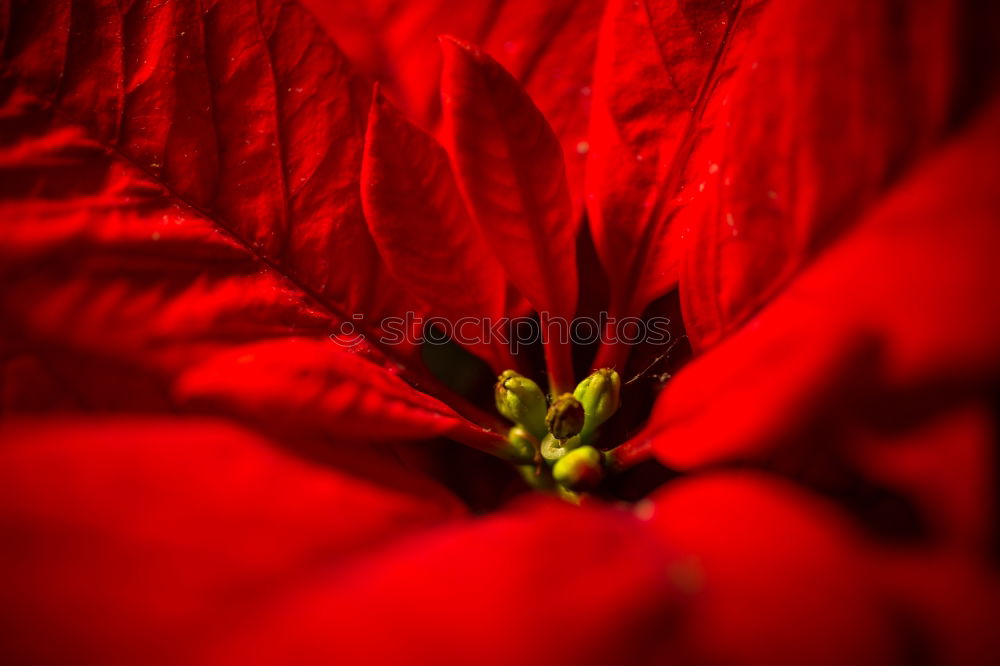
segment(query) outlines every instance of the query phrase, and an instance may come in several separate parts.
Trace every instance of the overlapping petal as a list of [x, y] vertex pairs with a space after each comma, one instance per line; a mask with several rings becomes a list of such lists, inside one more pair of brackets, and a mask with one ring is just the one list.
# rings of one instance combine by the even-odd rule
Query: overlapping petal
[[970, 391], [983, 388], [1000, 369], [1000, 320], [995, 309], [982, 306], [997, 299], [1000, 287], [994, 265], [1000, 241], [996, 218], [1000, 203], [993, 181], [996, 147], [1000, 146], [1000, 106], [994, 104], [962, 135], [907, 178], [819, 260], [739, 332], [691, 364], [666, 387], [652, 420], [652, 431], [662, 434], [655, 447], [669, 464], [687, 467], [719, 460], [758, 457], [815, 420], [852, 410], [856, 415], [879, 410], [888, 422], [913, 416], [901, 411], [915, 395], [935, 396], [927, 406], [941, 411]]
[[447, 38], [440, 40], [446, 57], [441, 89], [445, 107], [446, 135], [462, 189], [486, 237], [491, 241], [513, 282], [537, 310], [559, 315], [573, 315], [577, 299], [575, 237], [561, 148], [545, 119], [510, 74], [479, 48]]
[[[562, 153], [558, 140], [542, 114], [509, 73], [479, 48], [447, 37], [440, 40], [446, 58], [442, 75], [442, 97], [444, 105], [444, 131], [463, 193], [474, 216], [514, 284], [537, 312], [569, 320], [575, 315], [578, 296], [576, 249], [576, 225], [569, 196]], [[559, 390], [565, 390], [574, 384], [567, 345], [554, 343], [545, 345], [551, 383]]]
[[[508, 0], [502, 3], [487, 36], [471, 35], [467, 39], [479, 43], [515, 77], [541, 111], [559, 138], [562, 147], [575, 220], [582, 213], [584, 169], [590, 146], [588, 124], [592, 95], [592, 83], [600, 22], [606, 0], [548, 0], [544, 2], [533, 0]], [[447, 32], [465, 38], [461, 32]]]
[[483, 344], [483, 336], [478, 334], [484, 321], [497, 322], [507, 313], [507, 280], [503, 269], [485, 240], [482, 232], [469, 215], [451, 170], [447, 153], [434, 139], [405, 120], [380, 94], [376, 94], [370, 114], [362, 170], [362, 199], [370, 230], [388, 269], [397, 279], [431, 306], [435, 314], [448, 317], [454, 326], [464, 318], [471, 318], [470, 335], [456, 329], [458, 341], [470, 340], [468, 344], [492, 361], [496, 372], [514, 366], [509, 353]]
[[725, 70], [740, 42], [745, 40], [756, 9], [733, 2], [679, 2], [655, 0], [613, 0], [608, 4], [602, 25], [595, 68], [586, 185], [589, 220], [598, 253], [606, 269], [612, 290], [612, 309], [620, 316], [641, 313], [646, 306], [676, 285], [681, 241], [671, 221], [677, 212], [677, 195], [693, 144], [703, 137], [702, 115], [716, 79], [727, 76]]
[[[322, 13], [328, 28], [345, 35], [373, 16], [377, 24], [356, 43], [419, 124], [434, 125], [438, 59], [428, 34], [442, 22], [484, 48], [444, 39], [444, 133], [458, 181], [442, 148], [370, 92], [310, 16], [291, 1], [218, 0], [204, 4], [67, 0], [0, 3], [0, 408], [5, 412], [46, 411], [49, 418], [0, 424], [0, 533], [6, 601], [0, 609], [3, 658], [18, 663], [586, 663], [771, 664], [994, 663], [997, 654], [989, 618], [996, 616], [995, 393], [1000, 364], [998, 249], [1000, 122], [990, 20], [971, 3], [612, 1], [603, 25], [590, 138], [584, 137], [598, 0], [446, 4], [386, 0]], [[350, 334], [378, 335], [380, 317], [415, 310], [481, 318], [516, 311], [506, 274], [537, 311], [569, 317], [577, 311], [578, 176], [588, 151], [591, 219], [617, 314], [637, 314], [679, 282], [686, 324], [700, 356], [668, 383], [643, 434], [617, 451], [652, 452], [680, 474], [630, 512], [583, 497], [581, 508], [538, 497], [471, 521], [454, 497], [414, 470], [403, 441], [445, 436], [504, 457], [505, 438], [463, 418], [407, 347], [381, 349]], [[544, 346], [555, 388], [572, 386], [569, 347]], [[149, 417], [153, 411], [227, 414], [256, 428], [187, 416]], [[426, 445], [416, 466], [446, 477], [453, 460], [428, 462]], [[142, 412], [130, 418], [83, 419], [83, 409]], [[718, 467], [767, 467], [767, 474]]]
[[0, 617], [4, 660], [13, 663], [188, 663], [206, 641], [224, 631], [250, 607], [257, 607], [282, 596], [281, 591], [400, 536], [462, 515], [463, 509], [448, 493], [388, 460], [379, 462], [378, 482], [288, 454], [283, 447], [223, 421], [163, 417], [101, 418], [7, 421], [0, 429], [0, 555], [4, 594]]
[[[289, 591], [287, 597], [255, 614], [208, 653], [210, 663], [241, 663], [252, 656], [331, 661], [506, 664], [528, 651], [533, 662], [558, 664], [655, 663], [698, 664], [893, 664], [905, 654], [908, 637], [899, 627], [894, 586], [874, 564], [869, 544], [831, 505], [763, 474], [729, 474], [678, 483], [637, 508], [641, 521], [623, 512], [592, 506], [580, 510], [538, 501], [474, 523], [453, 524], [385, 550], [370, 560]], [[468, 593], [458, 605], [451, 594], [457, 584]], [[575, 545], [575, 557], [558, 557], [568, 544]], [[543, 631], [555, 622], [558, 632]]]
[[228, 414], [256, 424], [263, 429], [279, 434], [326, 435], [335, 439], [348, 439], [365, 443], [388, 440], [401, 441], [448, 435], [471, 446], [502, 456], [507, 447], [505, 439], [499, 434], [475, 425], [435, 398], [415, 390], [397, 376], [380, 370], [371, 363], [334, 345], [330, 341], [289, 337], [234, 346], [186, 369], [174, 384], [174, 396], [180, 404], [195, 410]]
[[96, 1], [77, 3], [14, 4], [9, 15], [11, 36], [5, 54], [11, 77], [71, 124], [80, 126], [87, 137], [169, 189], [177, 202], [207, 211], [259, 257], [280, 266], [344, 313], [390, 311], [392, 291], [383, 281], [357, 279], [378, 274], [380, 265], [361, 213], [358, 177], [369, 91], [307, 13], [291, 3], [269, 2], [262, 5], [232, 0], [205, 7], [137, 2], [124, 11], [117, 3]]
[[[822, 5], [800, 0], [775, 0], [767, 3], [740, 3], [726, 30], [734, 36], [720, 52], [713, 80], [707, 84], [694, 129], [700, 134], [686, 159], [677, 211], [671, 223], [678, 239], [683, 235], [681, 290], [686, 329], [696, 348], [706, 349], [740, 326], [891, 189], [908, 176], [911, 170], [962, 126], [996, 90], [996, 41], [985, 36], [998, 28], [997, 16], [975, 3], [940, 1], [902, 7], [891, 3], [841, 2]], [[753, 31], [740, 32], [746, 22], [753, 21]]]
[[894, 634], [894, 620], [882, 604], [865, 545], [851, 525], [832, 506], [787, 484], [757, 473], [720, 473], [677, 483], [662, 489], [641, 508], [654, 531], [672, 548], [676, 558], [670, 574], [685, 586], [692, 598], [684, 618], [680, 654], [693, 657], [692, 663], [829, 665], [894, 663], [901, 637]]
[[472, 0], [458, 4], [444, 0], [416, 3], [411, 0], [374, 0], [362, 3], [335, 3], [322, 0], [306, 0], [303, 4], [315, 14], [323, 26], [359, 68], [385, 88], [390, 98], [399, 105], [424, 129], [433, 129], [440, 120], [439, 82], [441, 66], [441, 53], [435, 42], [439, 34], [455, 34], [474, 41], [488, 32], [505, 3], [494, 0]]
[[[387, 276], [362, 214], [359, 184], [368, 90], [305, 11], [292, 4], [228, 1], [206, 6], [137, 3], [126, 7], [96, 0], [76, 3], [15, 4], [7, 15], [2, 100], [0, 214], [3, 328], [11, 356], [68, 386], [78, 406], [141, 410], [173, 408], [172, 382], [191, 367], [215, 363], [214, 356], [245, 344], [291, 336], [311, 338], [331, 346], [317, 357], [328, 365], [315, 370], [332, 381], [344, 364], [366, 363], [362, 373], [398, 372], [422, 377], [419, 365], [408, 361], [406, 344], [376, 351], [381, 316], [425, 307]], [[348, 352], [333, 344], [327, 336], [346, 332], [368, 334]], [[367, 413], [384, 427], [385, 416], [372, 403]], [[286, 374], [288, 396], [295, 395], [294, 377]], [[411, 403], [423, 405], [421, 395], [411, 390]], [[440, 430], [410, 430], [415, 438]]]
[[680, 280], [687, 331], [697, 349], [708, 348], [743, 323], [892, 186], [974, 112], [995, 79], [995, 55], [985, 35], [997, 19], [967, 3], [934, 2], [897, 11], [889, 4], [838, 3], [820, 7], [796, 0], [733, 3], [613, 2], [605, 15], [596, 72], [587, 201], [599, 253], [611, 279], [613, 306], [624, 314], [636, 314]]
[[439, 80], [442, 56], [435, 42], [440, 34], [450, 34], [469, 42], [480, 44], [511, 72], [540, 108], [559, 137], [566, 159], [569, 184], [577, 213], [582, 205], [583, 168], [588, 148], [587, 133], [594, 56], [604, 0], [473, 0], [457, 5], [450, 0], [386, 0], [361, 3], [333, 3], [320, 0], [305, 0], [304, 4], [312, 10], [341, 47], [364, 73], [383, 84], [390, 95], [416, 123], [427, 129], [437, 128], [440, 118]]
[[357, 564], [287, 590], [286, 596], [248, 619], [227, 641], [221, 642], [204, 663], [235, 664], [249, 660], [383, 664], [465, 664], [502, 665], [518, 661], [557, 664], [651, 663], [669, 642], [686, 600], [667, 573], [668, 552], [626, 512], [603, 509], [582, 510], [559, 504], [557, 500], [541, 500], [479, 521], [437, 529]]

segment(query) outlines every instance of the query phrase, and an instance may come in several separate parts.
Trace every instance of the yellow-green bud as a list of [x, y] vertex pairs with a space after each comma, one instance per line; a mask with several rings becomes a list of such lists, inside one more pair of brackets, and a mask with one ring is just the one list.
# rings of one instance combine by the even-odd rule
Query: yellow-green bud
[[585, 411], [581, 403], [571, 393], [564, 393], [554, 399], [544, 419], [548, 430], [557, 439], [564, 440], [572, 437], [580, 433], [584, 425]]
[[550, 433], [541, 441], [540, 451], [543, 458], [549, 462], [553, 462], [563, 457], [566, 453], [580, 445], [580, 438], [575, 436], [566, 440], [560, 440]]
[[516, 462], [529, 463], [534, 461], [540, 445], [537, 439], [529, 432], [524, 428], [519, 426], [515, 426], [509, 430], [507, 438], [511, 445], [512, 457]]
[[585, 422], [581, 431], [581, 437], [584, 441], [588, 441], [599, 426], [609, 419], [617, 410], [620, 404], [621, 379], [617, 372], [609, 368], [603, 368], [594, 372], [578, 384], [574, 392], [574, 396], [582, 405], [586, 415]]
[[601, 453], [592, 446], [582, 446], [567, 453], [556, 462], [552, 470], [553, 477], [557, 483], [569, 489], [576, 490], [591, 488], [601, 481], [603, 474]]
[[548, 431], [545, 424], [546, 402], [544, 394], [535, 382], [511, 370], [506, 370], [499, 377], [495, 387], [495, 401], [498, 412], [515, 423], [523, 427], [538, 440], [542, 439]]
[[581, 503], [581, 496], [577, 493], [562, 486], [557, 484], [555, 488], [557, 495], [566, 502], [579, 506]]

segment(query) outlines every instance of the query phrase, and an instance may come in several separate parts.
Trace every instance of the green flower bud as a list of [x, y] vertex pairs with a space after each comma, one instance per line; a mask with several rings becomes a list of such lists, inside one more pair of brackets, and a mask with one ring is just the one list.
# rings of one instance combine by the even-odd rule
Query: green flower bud
[[539, 490], [553, 490], [554, 484], [551, 475], [546, 467], [542, 466], [525, 464], [527, 465], [519, 465], [517, 469], [525, 483], [532, 488]]
[[620, 404], [620, 396], [621, 382], [620, 377], [615, 370], [608, 368], [603, 368], [596, 371], [579, 383], [574, 392], [574, 396], [582, 404], [586, 417], [584, 425], [581, 431], [581, 438], [585, 441], [589, 441], [596, 429], [611, 417], [617, 410]]
[[563, 457], [566, 453], [580, 445], [580, 438], [577, 436], [564, 440], [560, 440], [550, 433], [542, 440], [540, 448], [541, 456], [546, 460], [550, 462], [556, 461]]
[[512, 457], [515, 462], [528, 463], [534, 462], [539, 448], [539, 442], [533, 435], [524, 428], [519, 426], [515, 426], [509, 430], [507, 438], [511, 445]]
[[581, 497], [579, 494], [560, 485], [556, 485], [555, 488], [556, 493], [560, 498], [569, 503], [579, 506], [581, 503]]
[[565, 440], [579, 434], [584, 426], [585, 412], [581, 403], [572, 394], [564, 393], [554, 399], [544, 419], [548, 430], [556, 439]]
[[542, 439], [547, 431], [545, 424], [546, 402], [544, 394], [536, 383], [512, 370], [506, 370], [499, 377], [495, 387], [495, 401], [498, 412], [515, 423], [523, 427], [538, 440]]
[[567, 453], [556, 462], [552, 470], [553, 477], [557, 483], [572, 490], [577, 490], [591, 488], [601, 481], [603, 474], [601, 453], [592, 446], [582, 446]]

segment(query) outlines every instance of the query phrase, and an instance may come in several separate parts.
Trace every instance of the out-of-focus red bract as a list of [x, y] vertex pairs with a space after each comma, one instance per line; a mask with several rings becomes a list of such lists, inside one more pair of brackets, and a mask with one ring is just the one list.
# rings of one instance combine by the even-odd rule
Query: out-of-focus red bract
[[[205, 643], [243, 617], [283, 596], [285, 587], [305, 583], [304, 577], [358, 557], [399, 535], [463, 515], [463, 508], [454, 498], [420, 476], [385, 462], [338, 472], [322, 460], [299, 459], [260, 436], [224, 422], [171, 417], [77, 418], [51, 423], [36, 419], [7, 422], [0, 429], [0, 519], [3, 602], [0, 609], [3, 660], [9, 663], [190, 663], [201, 654]], [[377, 471], [376, 481], [361, 475]]]

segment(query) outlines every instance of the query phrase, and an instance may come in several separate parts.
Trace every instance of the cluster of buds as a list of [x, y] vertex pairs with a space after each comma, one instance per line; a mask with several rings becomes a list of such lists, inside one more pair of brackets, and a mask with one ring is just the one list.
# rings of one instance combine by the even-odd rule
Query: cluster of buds
[[596, 371], [579, 383], [573, 393], [565, 393], [548, 399], [535, 382], [511, 370], [507, 370], [499, 376], [495, 389], [496, 405], [498, 412], [515, 423], [507, 437], [520, 458], [525, 458], [531, 450], [540, 469], [543, 460], [551, 467], [551, 477], [562, 489], [577, 490], [591, 488], [603, 478], [602, 454], [593, 446], [598, 430], [619, 408], [621, 383], [618, 373], [606, 368]]

